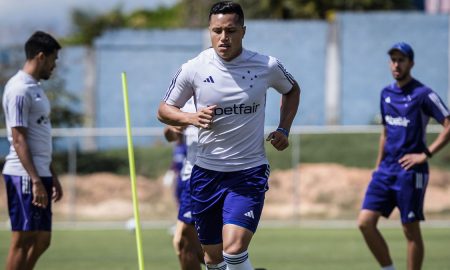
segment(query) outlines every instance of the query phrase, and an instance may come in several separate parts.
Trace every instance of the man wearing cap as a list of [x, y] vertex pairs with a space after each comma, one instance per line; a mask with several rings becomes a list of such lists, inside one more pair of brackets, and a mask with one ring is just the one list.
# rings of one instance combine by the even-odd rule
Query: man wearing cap
[[[449, 111], [438, 95], [431, 89], [412, 77], [410, 72], [414, 64], [414, 53], [410, 45], [402, 42], [393, 45], [388, 52], [390, 59], [390, 69], [395, 81], [382, 90], [380, 104], [382, 119], [383, 129], [381, 134], [376, 168], [369, 183], [358, 219], [358, 225], [370, 250], [380, 265], [385, 270], [395, 270], [387, 244], [377, 227], [380, 216], [389, 217], [395, 207], [399, 209], [403, 229], [407, 242], [407, 269], [414, 270], [421, 269], [424, 255], [424, 247], [420, 227], [420, 221], [425, 219], [423, 211], [424, 197], [429, 177], [429, 170], [427, 161], [450, 141], [450, 115]], [[426, 127], [430, 117], [434, 118], [438, 123], [442, 124], [444, 128], [437, 138], [429, 145], [426, 144]]]

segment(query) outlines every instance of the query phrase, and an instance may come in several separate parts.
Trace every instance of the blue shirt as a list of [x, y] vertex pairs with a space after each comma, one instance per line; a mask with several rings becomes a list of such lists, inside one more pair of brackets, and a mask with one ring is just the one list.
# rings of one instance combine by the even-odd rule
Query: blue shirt
[[[440, 98], [435, 92], [415, 79], [413, 79], [407, 84], [400, 89], [394, 82], [382, 90], [380, 104], [381, 108], [382, 122], [386, 129], [386, 138], [384, 148], [384, 157], [380, 167], [395, 171], [403, 170], [397, 161], [406, 154], [411, 153], [423, 153], [427, 146], [426, 141], [426, 127], [431, 116], [442, 124], [446, 117], [450, 115], [449, 111]], [[427, 171], [429, 166], [425, 163], [414, 167], [413, 170], [420, 171]]]

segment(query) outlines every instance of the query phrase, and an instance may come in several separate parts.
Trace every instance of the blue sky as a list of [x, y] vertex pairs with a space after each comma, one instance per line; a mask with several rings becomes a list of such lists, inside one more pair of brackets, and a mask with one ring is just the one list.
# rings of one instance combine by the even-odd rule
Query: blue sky
[[70, 30], [71, 23], [70, 20], [70, 11], [75, 8], [89, 9], [98, 12], [104, 12], [118, 6], [122, 6], [124, 11], [126, 12], [140, 8], [154, 8], [162, 5], [167, 6], [174, 4], [178, 0], [0, 0], [0, 45], [6, 45], [22, 41], [25, 38], [32, 32], [39, 29], [50, 32], [57, 36], [67, 34]]

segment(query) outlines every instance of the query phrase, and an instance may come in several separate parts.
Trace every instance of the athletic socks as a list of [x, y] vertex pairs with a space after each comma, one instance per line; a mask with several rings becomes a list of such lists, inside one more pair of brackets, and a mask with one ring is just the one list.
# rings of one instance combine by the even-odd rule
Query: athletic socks
[[206, 270], [227, 270], [227, 264], [224, 262], [222, 262], [216, 265], [206, 264]]
[[395, 267], [392, 265], [388, 266], [386, 266], [381, 268], [381, 270], [395, 270]]
[[224, 261], [226, 262], [227, 266], [226, 270], [253, 270], [253, 268], [250, 261], [248, 257], [248, 253], [249, 252], [245, 251], [241, 253], [234, 255], [228, 254], [224, 252], [223, 253]]

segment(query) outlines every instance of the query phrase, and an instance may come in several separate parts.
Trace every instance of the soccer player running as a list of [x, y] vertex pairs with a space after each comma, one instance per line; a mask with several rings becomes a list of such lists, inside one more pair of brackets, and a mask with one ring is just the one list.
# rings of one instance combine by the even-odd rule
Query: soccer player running
[[[176, 226], [173, 241], [174, 248], [179, 260], [181, 270], [201, 270], [201, 264], [204, 262], [202, 249], [199, 241], [192, 216], [192, 205], [190, 191], [190, 180], [192, 169], [196, 160], [198, 137], [198, 128], [192, 125], [183, 127], [167, 126], [164, 131], [165, 138], [170, 142], [182, 140], [187, 148], [186, 157], [181, 168], [179, 177], [177, 177], [177, 190], [176, 194], [179, 208]], [[192, 113], [195, 112], [195, 107], [192, 97], [181, 110]]]
[[[434, 91], [412, 77], [410, 72], [414, 64], [414, 53], [410, 45], [401, 42], [394, 45], [388, 52], [390, 56], [390, 68], [395, 81], [383, 89], [381, 93], [381, 112], [384, 128], [380, 137], [379, 152], [376, 165], [377, 168], [367, 189], [358, 220], [359, 227], [370, 250], [383, 269], [388, 270], [395, 269], [386, 243], [377, 226], [380, 216], [388, 217], [396, 206], [399, 210], [404, 233], [407, 243], [407, 269], [412, 270], [421, 269], [424, 255], [424, 248], [419, 221], [424, 220], [423, 206], [425, 193], [429, 177], [428, 160], [448, 143], [450, 139], [450, 113], [442, 101]], [[426, 127], [430, 116], [445, 127], [429, 147], [426, 143]]]
[[[178, 126], [194, 125], [199, 128], [198, 149], [196, 162], [192, 172], [190, 183], [195, 225], [204, 253], [204, 257], [207, 269], [252, 270], [247, 250], [260, 218], [268, 185], [269, 167], [264, 148], [264, 122], [266, 94], [268, 88], [272, 87], [282, 94], [279, 128], [269, 134], [267, 139], [279, 151], [287, 149], [289, 131], [298, 108], [300, 91], [299, 86], [276, 58], [259, 54], [243, 48], [242, 42], [246, 29], [244, 25], [244, 15], [240, 4], [228, 1], [215, 3], [211, 8], [209, 16], [209, 30], [212, 46], [182, 66], [175, 76], [158, 110], [158, 118], [166, 124]], [[196, 107], [196, 113], [187, 113], [180, 110], [193, 95]]]
[[26, 61], [22, 69], [17, 72], [6, 84], [3, 96], [3, 107], [5, 115], [8, 138], [11, 145], [3, 170], [3, 175], [6, 185], [9, 214], [11, 223], [12, 235], [9, 252], [6, 263], [6, 270], [32, 270], [40, 256], [46, 251], [50, 244], [51, 238], [52, 215], [51, 208], [52, 199], [56, 202], [62, 198], [63, 192], [59, 181], [51, 166], [52, 144], [50, 116], [50, 104], [39, 82], [41, 80], [48, 80], [55, 66], [58, 52], [61, 47], [53, 37], [46, 33], [39, 31], [33, 34], [27, 41], [25, 45]]

